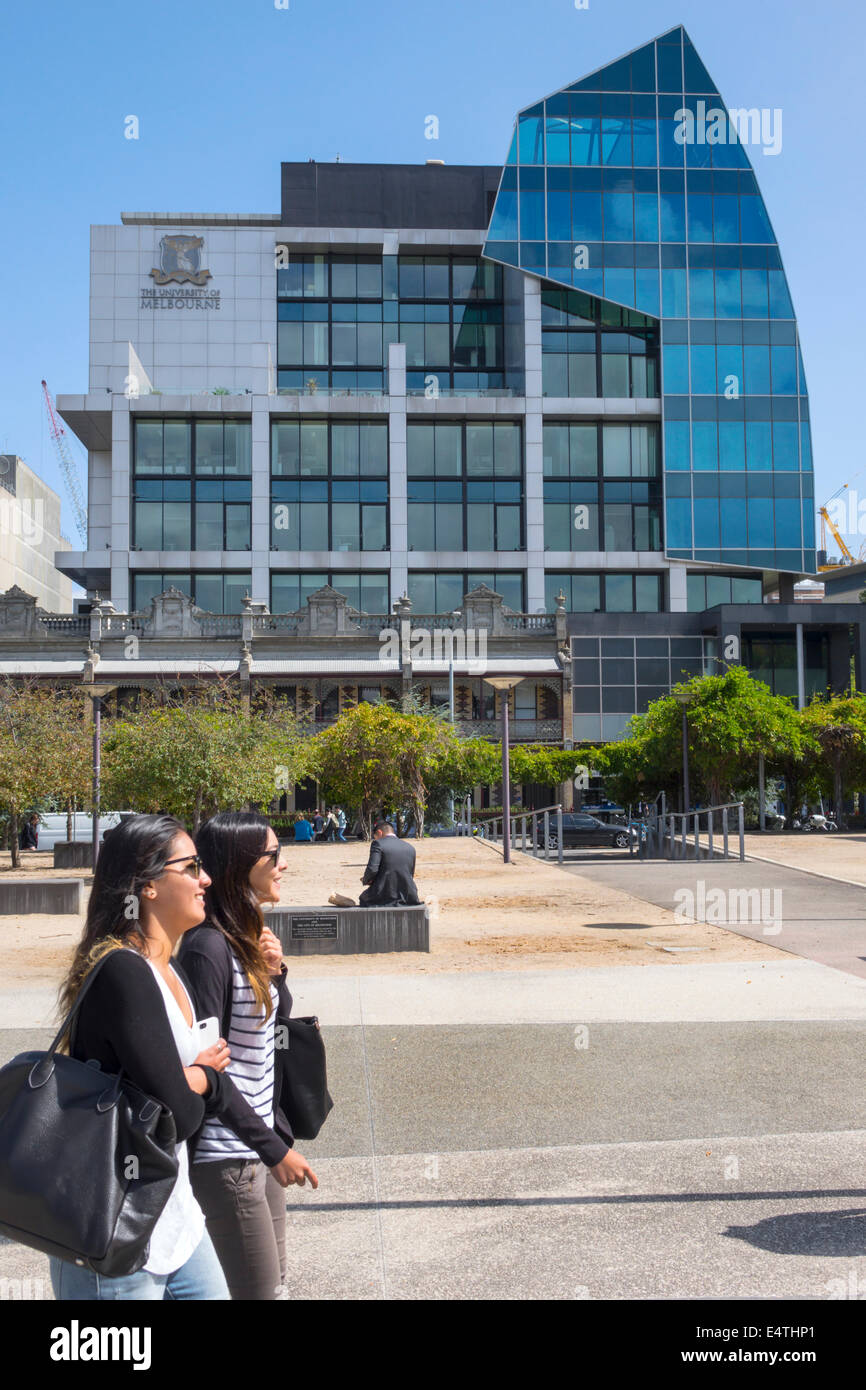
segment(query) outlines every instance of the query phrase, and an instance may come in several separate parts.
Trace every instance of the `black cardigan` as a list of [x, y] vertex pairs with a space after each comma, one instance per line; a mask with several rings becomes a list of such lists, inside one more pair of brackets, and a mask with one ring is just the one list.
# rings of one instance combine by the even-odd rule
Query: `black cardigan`
[[[227, 1038], [230, 1030], [233, 989], [232, 949], [228, 940], [220, 930], [206, 922], [185, 933], [181, 939], [178, 956], [189, 979], [198, 1018], [216, 1017], [219, 1021], [222, 1036]], [[231, 1082], [231, 1097], [221, 1109], [220, 1119], [250, 1148], [257, 1152], [267, 1166], [272, 1167], [280, 1161], [294, 1144], [294, 1137], [289, 1123], [279, 1104], [284, 1049], [277, 1048], [275, 1056], [274, 1076], [275, 1090], [273, 1106], [274, 1128], [270, 1129]], [[280, 979], [274, 981], [278, 995], [276, 1011], [280, 1017], [289, 1018], [293, 1000], [287, 986], [285, 964]]]
[[[122, 1070], [135, 1085], [168, 1108], [174, 1116], [178, 1142], [195, 1135], [208, 1115], [224, 1113], [229, 1088], [236, 1090], [227, 1077], [208, 1067], [203, 1068], [209, 1083], [209, 1093], [205, 1098], [194, 1092], [188, 1084], [166, 1012], [163, 995], [147, 961], [134, 950], [120, 949], [110, 952], [102, 962], [73, 1023], [71, 1055], [80, 1060], [96, 1059], [105, 1072], [115, 1074]], [[178, 971], [193, 998], [193, 992], [182, 971]]]

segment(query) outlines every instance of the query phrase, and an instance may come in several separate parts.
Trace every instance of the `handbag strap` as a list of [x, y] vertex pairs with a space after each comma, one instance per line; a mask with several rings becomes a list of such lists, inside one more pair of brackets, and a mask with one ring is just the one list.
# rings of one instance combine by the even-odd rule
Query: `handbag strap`
[[92, 967], [85, 979], [70, 1009], [62, 1022], [54, 1039], [50, 1045], [46, 1055], [53, 1058], [63, 1038], [68, 1032], [89, 989], [104, 963], [113, 952], [108, 952]]

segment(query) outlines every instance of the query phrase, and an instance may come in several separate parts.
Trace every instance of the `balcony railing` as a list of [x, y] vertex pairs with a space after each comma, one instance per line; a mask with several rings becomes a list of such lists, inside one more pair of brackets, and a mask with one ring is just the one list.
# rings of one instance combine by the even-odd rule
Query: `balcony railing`
[[89, 635], [90, 619], [88, 615], [48, 615], [39, 619], [40, 624], [45, 631], [65, 635]]
[[[509, 720], [509, 736], [511, 742], [533, 741], [550, 742], [561, 741], [563, 735], [561, 719], [525, 719], [517, 718]], [[502, 726], [499, 719], [486, 720], [457, 720], [454, 725], [459, 735], [465, 738], [480, 737], [496, 741], [501, 738]]]
[[407, 397], [432, 399], [451, 398], [513, 398], [517, 394], [512, 387], [499, 388], [473, 388], [469, 387], [449, 388], [440, 388], [429, 394], [427, 388], [418, 388], [407, 388]]
[[279, 633], [291, 635], [296, 634], [303, 620], [301, 614], [257, 614], [253, 616], [252, 623], [253, 636]]
[[201, 628], [202, 635], [219, 637], [240, 636], [242, 629], [242, 617], [237, 614], [222, 614], [198, 613], [196, 616]]

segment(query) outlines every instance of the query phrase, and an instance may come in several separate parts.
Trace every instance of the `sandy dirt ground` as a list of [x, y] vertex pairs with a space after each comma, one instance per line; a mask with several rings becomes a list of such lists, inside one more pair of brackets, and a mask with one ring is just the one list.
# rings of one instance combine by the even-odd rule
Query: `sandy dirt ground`
[[866, 833], [858, 832], [815, 833], [747, 834], [745, 838], [745, 852], [748, 857], [753, 856], [798, 869], [807, 870], [843, 880], [866, 885]]
[[[544, 969], [713, 961], [767, 959], [776, 954], [774, 948], [707, 924], [677, 924], [671, 912], [516, 852], [511, 866], [502, 864], [501, 849], [476, 841], [432, 839], [418, 843], [416, 877], [422, 899], [433, 900], [430, 953], [291, 957], [291, 976]], [[0, 987], [54, 985], [63, 973], [81, 929], [81, 921], [71, 916], [0, 916]], [[351, 841], [345, 845], [287, 845], [280, 903], [286, 906], [324, 906], [334, 888], [352, 898], [358, 895], [369, 846]], [[8, 855], [0, 855], [0, 880], [49, 872], [50, 856], [30, 855], [20, 871], [11, 870]], [[90, 872], [78, 871], [88, 888]], [[57, 871], [58, 876], [72, 877], [76, 871]], [[636, 886], [642, 870], [635, 864]]]

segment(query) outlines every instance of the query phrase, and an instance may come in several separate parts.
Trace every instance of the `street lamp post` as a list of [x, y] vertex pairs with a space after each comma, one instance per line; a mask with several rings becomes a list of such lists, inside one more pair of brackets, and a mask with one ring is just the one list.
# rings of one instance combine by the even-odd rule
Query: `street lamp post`
[[510, 806], [509, 733], [508, 728], [508, 696], [511, 690], [522, 681], [523, 677], [487, 677], [485, 682], [501, 693], [502, 699], [502, 775], [503, 797], [503, 863], [511, 863]]
[[92, 720], [93, 728], [92, 751], [92, 869], [96, 868], [99, 850], [100, 798], [101, 794], [101, 704], [103, 697], [116, 688], [112, 685], [103, 685], [91, 684], [85, 688], [92, 701]]
[[[454, 675], [454, 635], [453, 630], [450, 635], [449, 652], [449, 714], [450, 722], [453, 728], [455, 721], [455, 698]], [[450, 822], [454, 826], [454, 798], [452, 790], [449, 798], [450, 812]], [[453, 610], [452, 619], [457, 623], [462, 619], [462, 610]]]
[[688, 692], [682, 691], [674, 695], [681, 707], [682, 715], [682, 752], [683, 784], [683, 814], [687, 815], [690, 808], [689, 772], [688, 755], [688, 737], [687, 710], [692, 698]]

